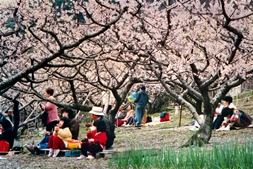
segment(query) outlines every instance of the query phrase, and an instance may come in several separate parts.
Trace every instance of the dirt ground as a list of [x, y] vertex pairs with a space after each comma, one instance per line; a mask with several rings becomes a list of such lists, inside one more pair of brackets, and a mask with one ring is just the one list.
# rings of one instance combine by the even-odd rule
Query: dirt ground
[[[178, 148], [182, 144], [186, 142], [194, 132], [189, 130], [189, 123], [192, 119], [188, 119], [183, 121], [181, 127], [175, 127], [178, 122], [173, 121], [160, 123], [161, 122], [156, 122], [148, 123], [144, 125], [139, 129], [134, 127], [119, 127], [115, 129], [116, 137], [113, 147], [114, 150], [119, 151], [123, 151], [132, 147], [145, 148], [160, 148], [163, 146], [169, 146], [172, 148]], [[24, 148], [24, 152], [20, 154], [16, 154], [0, 155], [0, 168], [3, 169], [59, 169], [63, 168], [70, 169], [77, 169], [81, 168], [94, 169], [108, 169], [108, 159], [101, 158], [94, 160], [76, 160], [76, 157], [62, 157], [50, 158], [45, 155], [41, 156], [32, 155]], [[237, 139], [239, 144], [246, 138], [252, 138], [253, 128], [247, 128], [245, 129], [226, 131], [214, 131], [210, 140], [208, 146], [212, 146], [214, 144], [219, 144], [228, 142], [232, 142]], [[30, 143], [35, 140], [31, 137], [32, 138], [25, 138], [21, 141], [23, 145]]]

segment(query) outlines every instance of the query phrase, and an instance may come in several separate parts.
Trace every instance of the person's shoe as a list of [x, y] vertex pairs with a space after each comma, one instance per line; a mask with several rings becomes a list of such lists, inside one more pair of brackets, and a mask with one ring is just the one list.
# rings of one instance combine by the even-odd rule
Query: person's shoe
[[53, 155], [53, 157], [57, 157], [58, 153], [59, 155], [60, 149], [55, 149]]
[[50, 147], [48, 157], [51, 157], [53, 154], [53, 149], [51, 148]]
[[32, 145], [28, 145], [26, 146], [27, 150], [32, 154], [35, 154], [34, 146]]
[[228, 125], [228, 126], [223, 129], [226, 130], [228, 130], [226, 131], [230, 130], [230, 125]]
[[215, 131], [220, 131], [225, 130], [225, 126], [223, 126], [218, 129]]
[[88, 155], [87, 159], [90, 160], [96, 159], [93, 157], [95, 156], [90, 155]]
[[236, 127], [232, 126], [230, 126], [230, 130], [236, 130]]
[[87, 158], [83, 155], [79, 155], [81, 156], [77, 157], [77, 161], [78, 160], [86, 159]]
[[141, 126], [139, 125], [133, 126], [137, 129], [141, 129]]
[[41, 151], [39, 147], [38, 146], [34, 146], [34, 152], [35, 150], [34, 154], [36, 155], [40, 155], [41, 153]]

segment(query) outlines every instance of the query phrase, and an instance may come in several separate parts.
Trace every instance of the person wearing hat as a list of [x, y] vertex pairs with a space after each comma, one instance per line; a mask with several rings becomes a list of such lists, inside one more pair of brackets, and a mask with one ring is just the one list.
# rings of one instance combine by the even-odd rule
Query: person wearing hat
[[219, 109], [221, 110], [219, 111], [215, 111], [218, 113], [217, 117], [213, 123], [212, 129], [216, 130], [220, 128], [222, 124], [222, 123], [224, 120], [224, 118], [229, 118], [233, 115], [233, 111], [235, 107], [234, 105], [232, 109], [230, 105], [230, 104], [233, 105], [232, 102], [233, 101], [231, 96], [226, 96], [222, 99], [223, 103], [223, 107]]
[[72, 139], [78, 140], [78, 139], [80, 124], [76, 118], [75, 119], [75, 115], [72, 109], [68, 108], [63, 108], [61, 111], [61, 115], [62, 117], [66, 117], [70, 119], [70, 130], [72, 134]]
[[137, 94], [136, 99], [133, 101], [136, 103], [136, 107], [135, 122], [135, 127], [140, 127], [146, 106], [148, 102], [148, 95], [146, 91], [146, 87], [144, 86], [145, 85], [141, 86], [140, 90]]
[[[107, 134], [106, 149], [107, 149], [111, 148], [114, 142], [115, 136], [115, 132], [114, 134], [115, 127], [113, 123], [109, 121], [105, 116], [104, 118], [103, 108], [94, 106], [90, 112], [89, 113], [91, 114], [91, 118], [92, 118], [94, 122], [93, 121], [93, 126], [97, 127], [94, 125], [96, 124], [95, 121], [104, 121], [104, 122], [106, 125], [106, 136]], [[94, 132], [92, 131], [93, 127], [92, 126], [90, 131], [88, 131], [87, 135], [90, 135], [88, 134]]]
[[4, 117], [4, 119], [3, 117], [0, 121], [1, 126], [0, 129], [0, 140], [3, 140], [8, 142], [9, 144], [9, 149], [11, 149], [13, 145], [14, 141], [14, 133], [13, 131], [11, 122]]
[[[95, 154], [104, 150], [106, 147], [107, 136], [106, 131], [106, 125], [104, 121], [102, 120], [95, 120], [92, 127], [90, 127], [92, 132], [87, 133], [87, 137], [83, 140], [82, 139], [81, 148], [81, 155], [78, 157], [77, 158], [78, 160], [87, 159], [94, 159]], [[97, 115], [91, 113], [92, 119]], [[92, 112], [99, 114], [99, 112]], [[88, 152], [92, 154], [88, 155]], [[94, 111], [96, 108], [92, 110]]]

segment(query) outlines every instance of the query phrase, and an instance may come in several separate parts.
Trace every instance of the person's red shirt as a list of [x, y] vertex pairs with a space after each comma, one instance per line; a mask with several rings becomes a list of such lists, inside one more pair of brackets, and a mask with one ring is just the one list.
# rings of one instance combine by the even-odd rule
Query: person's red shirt
[[98, 132], [94, 135], [93, 140], [94, 138], [94, 142], [98, 142], [102, 147], [104, 149], [106, 144], [107, 138], [106, 132]]

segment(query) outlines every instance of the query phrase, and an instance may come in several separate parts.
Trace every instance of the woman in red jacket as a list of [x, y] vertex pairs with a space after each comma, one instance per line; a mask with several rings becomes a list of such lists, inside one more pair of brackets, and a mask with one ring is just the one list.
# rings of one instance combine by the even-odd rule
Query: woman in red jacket
[[[81, 150], [81, 155], [76, 159], [94, 159], [95, 154], [102, 151], [105, 147], [107, 139], [106, 132], [106, 125], [104, 121], [100, 120], [97, 121], [94, 121], [93, 125], [90, 130], [92, 131], [87, 133], [87, 139], [86, 137], [83, 141], [82, 139]], [[88, 155], [88, 152], [92, 153], [90, 154], [92, 155]]]

